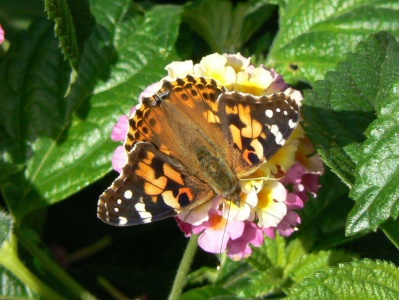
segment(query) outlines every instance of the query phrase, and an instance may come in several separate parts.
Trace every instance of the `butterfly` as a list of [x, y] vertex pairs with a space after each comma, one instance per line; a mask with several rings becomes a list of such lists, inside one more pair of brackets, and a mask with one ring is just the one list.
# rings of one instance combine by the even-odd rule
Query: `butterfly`
[[120, 175], [100, 197], [98, 204], [98, 218], [109, 224], [119, 226], [135, 225], [160, 220], [184, 212], [188, 212], [217, 197], [221, 196], [239, 205], [241, 191], [240, 180], [246, 178], [253, 173], [276, 153], [281, 148], [297, 126], [299, 119], [299, 108], [297, 103], [284, 93], [276, 93], [271, 95], [259, 96], [232, 91], [228, 91], [214, 80], [188, 75], [173, 81], [164, 81], [160, 90], [151, 97], [143, 98], [141, 105], [129, 120], [129, 129], [124, 146], [128, 156], [128, 161]]

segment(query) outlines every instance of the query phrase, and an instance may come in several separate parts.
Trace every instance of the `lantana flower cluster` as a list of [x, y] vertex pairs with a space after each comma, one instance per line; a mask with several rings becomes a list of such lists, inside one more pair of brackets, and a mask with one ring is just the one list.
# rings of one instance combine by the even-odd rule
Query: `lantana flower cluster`
[[[268, 161], [254, 173], [247, 178], [240, 180], [242, 190], [240, 207], [220, 196], [196, 208], [192, 211], [178, 214], [176, 218], [180, 227], [187, 237], [193, 234], [199, 234], [198, 245], [206, 251], [214, 253], [222, 253], [227, 251], [227, 255], [235, 261], [249, 256], [252, 252], [251, 246], [258, 247], [263, 244], [265, 237], [274, 238], [277, 232], [282, 236], [289, 236], [296, 230], [296, 226], [302, 222], [296, 211], [301, 210], [311, 194], [314, 198], [320, 186], [318, 179], [323, 172], [323, 165], [321, 159], [315, 152], [302, 127], [299, 125], [283, 147]], [[164, 79], [149, 86], [140, 96], [140, 100], [144, 97], [149, 97], [159, 90], [164, 80], [172, 81], [189, 75], [214, 79], [229, 91], [235, 91], [252, 94], [257, 96], [283, 92], [288, 95], [300, 105], [303, 98], [300, 92], [288, 86], [284, 81], [281, 75], [263, 65], [256, 67], [250, 63], [250, 58], [243, 57], [240, 53], [221, 55], [216, 53], [204, 57], [197, 65], [190, 61], [173, 62], [166, 67], [168, 74]], [[128, 129], [128, 116], [122, 116], [119, 120], [112, 133], [112, 139], [119, 141], [125, 140]], [[127, 155], [122, 145], [115, 152], [113, 160], [113, 168], [120, 172], [127, 161]], [[134, 107], [130, 114], [134, 113]]]

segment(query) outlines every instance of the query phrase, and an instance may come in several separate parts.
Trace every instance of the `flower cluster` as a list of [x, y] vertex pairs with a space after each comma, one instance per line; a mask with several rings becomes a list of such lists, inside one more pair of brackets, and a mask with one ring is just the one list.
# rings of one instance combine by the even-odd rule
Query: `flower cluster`
[[[186, 235], [199, 234], [199, 244], [206, 252], [219, 253], [227, 251], [228, 256], [236, 261], [249, 256], [252, 252], [250, 245], [257, 247], [263, 244], [265, 235], [274, 239], [276, 232], [283, 236], [290, 236], [301, 221], [296, 211], [302, 208], [311, 195], [315, 198], [319, 185], [318, 178], [323, 172], [323, 165], [318, 155], [314, 155], [314, 150], [310, 142], [305, 136], [302, 128], [299, 124], [291, 137], [277, 153], [259, 169], [247, 178], [240, 180], [242, 190], [240, 207], [220, 196], [188, 213], [182, 213], [177, 216], [179, 226]], [[184, 77], [189, 74], [195, 77], [212, 78], [228, 90], [252, 94], [257, 96], [283, 92], [288, 95], [300, 105], [303, 98], [300, 92], [289, 87], [284, 81], [282, 77], [273, 70], [263, 66], [255, 67], [250, 63], [250, 59], [243, 57], [240, 53], [232, 55], [213, 54], [205, 57], [196, 65], [192, 61], [174, 62], [165, 67], [169, 74], [163, 79], [171, 81]], [[114, 140], [124, 140], [128, 129], [128, 116], [121, 116], [111, 135]], [[113, 168], [120, 172], [127, 160], [125, 149], [121, 146], [116, 150], [113, 160]], [[161, 87], [162, 81], [150, 86], [140, 95], [140, 99], [153, 95]]]

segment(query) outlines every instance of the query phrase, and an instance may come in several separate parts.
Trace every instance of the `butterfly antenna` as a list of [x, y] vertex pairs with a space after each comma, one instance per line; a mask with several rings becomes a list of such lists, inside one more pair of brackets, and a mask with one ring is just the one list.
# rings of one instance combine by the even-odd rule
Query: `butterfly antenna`
[[222, 250], [223, 243], [227, 228], [227, 225], [229, 218], [231, 208], [231, 204], [232, 200], [228, 200], [230, 201], [230, 205], [227, 213], [226, 222], [225, 226], [223, 231], [222, 238], [220, 246], [220, 250], [219, 252], [220, 254], [218, 260], [217, 270], [220, 270], [221, 266], [221, 262]]
[[[293, 225], [285, 221], [281, 218], [276, 216], [269, 212], [263, 210], [247, 202], [244, 202], [252, 208], [254, 208], [256, 210], [261, 211], [261, 212], [266, 214], [277, 219], [281, 222], [287, 225], [291, 226]], [[298, 229], [296, 226], [294, 227], [293, 228], [294, 231], [298, 231]]]

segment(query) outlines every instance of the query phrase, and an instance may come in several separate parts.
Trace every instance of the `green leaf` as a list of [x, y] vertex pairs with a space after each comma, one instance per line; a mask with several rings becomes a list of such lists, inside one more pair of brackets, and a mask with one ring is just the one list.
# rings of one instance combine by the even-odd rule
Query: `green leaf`
[[12, 233], [13, 223], [11, 217], [3, 211], [0, 211], [0, 249], [4, 242], [9, 242]]
[[205, 287], [204, 287], [193, 289], [183, 294], [179, 299], [180, 300], [188, 300], [217, 299], [226, 299], [224, 300], [233, 299], [240, 299], [236, 297], [232, 294], [232, 293], [225, 289], [219, 286], [207, 286]]
[[306, 104], [303, 110], [306, 119], [305, 128], [326, 164], [351, 188], [355, 180], [354, 170], [361, 157], [361, 146], [365, 139], [364, 132], [375, 117], [375, 107], [380, 100], [375, 98], [377, 94], [381, 94], [387, 88], [382, 81], [383, 69], [386, 65], [385, 58], [388, 42], [392, 37], [388, 38], [383, 33], [369, 38], [367, 43], [360, 43], [355, 53], [349, 55], [347, 61], [339, 64], [334, 72], [328, 72], [324, 81], [315, 82], [314, 90], [306, 93]]
[[304, 1], [286, 0], [280, 2], [280, 27], [269, 55], [267, 65], [275, 68], [279, 73], [284, 74], [286, 80], [291, 81], [300, 80], [310, 82], [321, 79], [326, 72], [333, 69], [338, 62], [344, 59], [346, 53], [354, 50], [357, 44], [371, 34], [384, 30], [390, 32], [399, 38], [399, 17], [398, 2], [394, 0], [387, 1], [383, 0], [375, 1], [369, 0], [341, 1], [335, 0], [329, 1], [308, 0]]
[[45, 0], [45, 8], [49, 16], [55, 23], [55, 32], [60, 41], [60, 46], [65, 57], [69, 62], [74, 71], [78, 71], [79, 64], [85, 43], [89, 37], [95, 24], [94, 16], [90, 12], [90, 4], [88, 0], [78, 1], [48, 0]]
[[245, 3], [241, 2], [236, 3], [233, 8], [233, 2], [226, 0], [217, 1], [206, 0], [192, 2], [186, 6], [184, 17], [185, 22], [204, 39], [212, 50], [219, 53], [236, 53], [262, 25], [270, 16], [273, 11], [273, 7], [264, 2], [256, 0], [249, 1]]
[[393, 220], [389, 220], [382, 225], [381, 228], [385, 234], [396, 247], [398, 250], [399, 248], [399, 230], [398, 232], [399, 225], [399, 221], [398, 219], [394, 221]]
[[38, 295], [33, 293], [33, 291], [21, 281], [18, 279], [10, 272], [6, 269], [0, 265], [0, 298], [5, 299], [41, 299]]
[[286, 264], [286, 260], [285, 253], [286, 243], [285, 239], [277, 235], [275, 239], [271, 239], [267, 238], [262, 246], [256, 249], [256, 250], [248, 259], [248, 261], [251, 265], [253, 267], [259, 271], [264, 270], [272, 266], [277, 268], [282, 267]]
[[222, 266], [222, 271], [224, 275], [219, 277], [216, 284], [225, 288], [239, 296], [245, 296], [245, 298], [258, 297], [264, 297], [271, 294], [276, 295], [282, 294], [286, 289], [296, 283], [299, 283], [305, 276], [310, 276], [316, 271], [320, 270], [329, 266], [333, 266], [340, 262], [352, 261], [355, 256], [339, 251], [315, 251], [309, 253], [308, 248], [310, 248], [303, 239], [295, 239], [288, 243], [285, 238], [276, 235], [276, 239], [267, 239], [261, 247], [253, 249], [253, 253], [246, 261], [234, 262], [230, 260], [226, 261]]
[[340, 179], [326, 167], [325, 174], [319, 178], [321, 187], [318, 191], [316, 198], [311, 197], [302, 210], [299, 212], [302, 220], [297, 233], [305, 244], [308, 250], [311, 249], [315, 250], [328, 249], [349, 242], [356, 237], [345, 237], [344, 232], [348, 213], [353, 206], [353, 201], [348, 197], [349, 189], [340, 180]]
[[375, 93], [375, 100], [377, 119], [371, 123], [366, 132], [367, 139], [359, 150], [359, 160], [355, 170], [356, 181], [351, 191], [350, 196], [357, 201], [349, 216], [346, 233], [352, 235], [365, 230], [375, 230], [390, 217], [396, 219], [399, 214], [399, 141], [398, 137], [399, 131], [399, 93], [398, 89], [399, 85], [399, 44], [391, 35], [379, 34], [372, 38], [365, 44], [361, 45], [365, 52], [369, 54], [369, 58], [376, 57], [374, 60], [370, 60], [371, 64], [377, 65], [378, 78], [372, 78], [377, 81]]
[[315, 273], [313, 278], [304, 279], [300, 285], [292, 289], [292, 294], [285, 299], [381, 299], [397, 299], [399, 296], [399, 270], [392, 264], [386, 262], [367, 260], [348, 263], [342, 263], [337, 267]]
[[0, 82], [0, 116], [3, 120], [0, 126], [0, 148], [1, 154], [0, 169], [10, 169], [10, 165], [25, 164], [25, 169], [14, 176], [10, 176], [8, 181], [1, 186], [7, 204], [17, 221], [33, 210], [55, 203], [78, 191], [101, 177], [110, 170], [112, 153], [117, 145], [109, 137], [112, 129], [120, 115], [128, 113], [137, 102], [139, 93], [148, 85], [162, 78], [162, 68], [175, 57], [174, 44], [177, 39], [181, 10], [178, 6], [156, 6], [145, 14], [134, 14], [131, 10], [131, 1], [126, 0], [112, 1], [99, 0], [92, 3], [97, 25], [85, 49], [79, 71], [80, 75], [67, 99], [63, 98], [67, 76], [62, 76], [65, 65], [53, 34], [51, 22], [40, 21], [32, 25], [29, 33], [30, 39], [23, 36], [12, 44], [8, 58], [2, 65], [1, 76], [9, 80]]
[[[2, 266], [0, 261], [0, 298], [14, 298], [19, 297], [28, 299], [39, 298], [34, 296], [33, 292], [23, 282], [18, 279], [8, 270]], [[13, 223], [11, 217], [4, 212], [0, 210], [0, 253], [4, 256], [5, 254], [1, 247], [8, 247], [11, 241], [12, 230], [13, 228]]]

